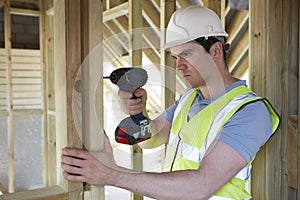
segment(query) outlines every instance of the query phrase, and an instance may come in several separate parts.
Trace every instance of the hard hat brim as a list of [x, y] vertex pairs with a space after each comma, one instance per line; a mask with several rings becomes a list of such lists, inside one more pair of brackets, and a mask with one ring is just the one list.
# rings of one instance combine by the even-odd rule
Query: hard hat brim
[[[185, 43], [190, 42], [198, 38], [199, 38], [199, 36], [194, 36], [196, 37], [191, 37], [179, 40], [171, 41], [172, 42], [167, 42], [163, 47], [164, 51], [165, 50], [169, 48], [184, 44]], [[200, 37], [210, 37], [222, 36], [226, 37], [229, 35], [226, 32], [225, 33], [215, 34], [217, 33], [211, 34], [207, 34]]]

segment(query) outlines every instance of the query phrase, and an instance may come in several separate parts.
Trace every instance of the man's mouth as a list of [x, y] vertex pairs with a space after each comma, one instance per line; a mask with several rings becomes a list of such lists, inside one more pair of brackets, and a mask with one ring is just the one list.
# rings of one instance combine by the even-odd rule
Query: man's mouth
[[190, 76], [190, 74], [183, 74], [183, 78], [186, 78]]

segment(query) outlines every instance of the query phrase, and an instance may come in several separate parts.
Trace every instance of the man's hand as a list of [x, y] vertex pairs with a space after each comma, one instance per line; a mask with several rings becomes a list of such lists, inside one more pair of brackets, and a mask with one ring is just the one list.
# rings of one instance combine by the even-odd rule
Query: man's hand
[[99, 152], [90, 152], [78, 149], [64, 148], [62, 151], [61, 161], [61, 165], [64, 171], [63, 172], [64, 177], [68, 180], [78, 182], [86, 182], [90, 184], [102, 186], [107, 185], [111, 185], [116, 177], [116, 173], [118, 168], [113, 157], [113, 152], [108, 138], [105, 133], [104, 137], [104, 145], [103, 149]]
[[120, 98], [119, 102], [122, 110], [125, 113], [129, 115], [135, 115], [141, 113], [146, 106], [147, 94], [147, 93], [144, 89], [140, 88], [141, 89], [137, 89], [134, 93], [134, 97], [138, 97], [133, 99], [133, 94], [132, 94], [129, 92], [121, 90], [118, 91], [118, 94]]

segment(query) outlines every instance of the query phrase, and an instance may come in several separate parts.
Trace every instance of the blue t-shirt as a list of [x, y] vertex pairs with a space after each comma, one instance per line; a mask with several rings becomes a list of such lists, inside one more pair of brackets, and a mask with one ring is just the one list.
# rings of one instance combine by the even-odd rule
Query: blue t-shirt
[[[250, 162], [253, 157], [258, 151], [261, 146], [269, 139], [272, 134], [272, 126], [268, 110], [263, 101], [256, 101], [251, 103], [247, 104], [240, 109], [225, 123], [221, 132], [217, 140], [221, 141], [227, 144], [237, 151], [247, 162]], [[219, 97], [219, 96], [209, 99], [203, 99], [201, 92], [198, 93], [189, 111], [189, 118], [193, 117], [196, 114], [200, 111], [206, 106]], [[172, 123], [173, 118], [175, 110], [178, 104], [178, 101], [174, 101], [176, 102], [172, 105], [162, 113], [163, 117]], [[238, 80], [224, 90], [227, 92], [238, 86], [245, 85], [245, 81]]]

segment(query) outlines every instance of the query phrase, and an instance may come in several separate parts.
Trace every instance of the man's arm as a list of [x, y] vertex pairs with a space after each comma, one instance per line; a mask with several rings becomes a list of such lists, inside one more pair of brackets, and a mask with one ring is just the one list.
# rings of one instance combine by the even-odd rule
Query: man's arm
[[107, 185], [115, 186], [129, 190], [135, 193], [157, 199], [207, 199], [220, 189], [226, 183], [238, 173], [246, 164], [245, 159], [232, 148], [226, 144], [218, 141], [206, 157], [202, 161], [199, 170], [187, 170], [163, 173], [157, 173], [139, 172], [121, 168], [117, 166], [112, 158], [112, 150], [107, 137], [105, 137], [105, 149], [101, 152], [93, 154], [84, 151], [71, 149], [64, 149], [62, 156], [62, 167], [64, 170], [64, 177], [71, 181], [86, 182], [94, 185], [98, 185], [102, 186]]

